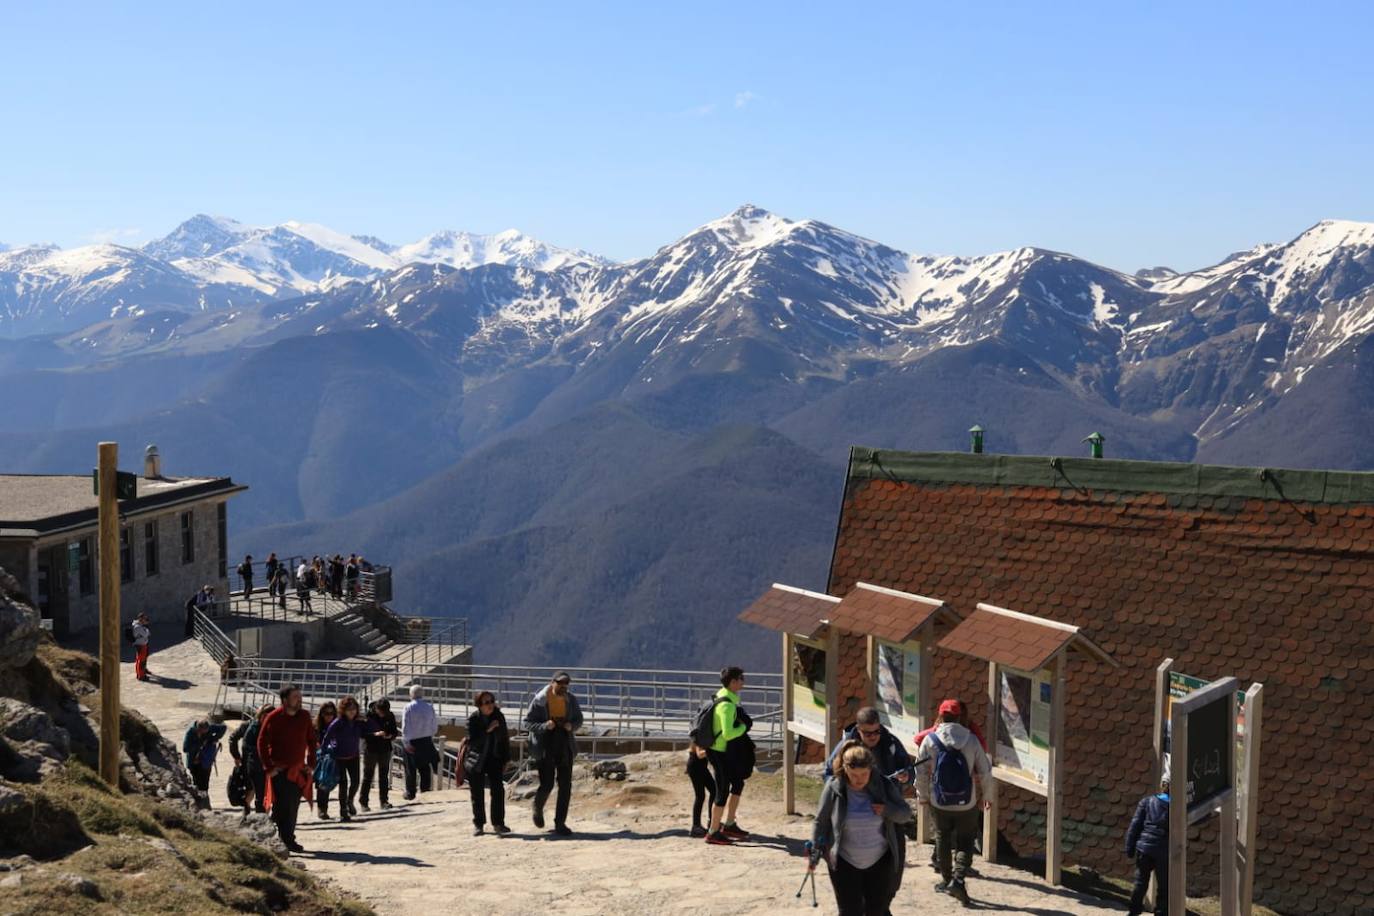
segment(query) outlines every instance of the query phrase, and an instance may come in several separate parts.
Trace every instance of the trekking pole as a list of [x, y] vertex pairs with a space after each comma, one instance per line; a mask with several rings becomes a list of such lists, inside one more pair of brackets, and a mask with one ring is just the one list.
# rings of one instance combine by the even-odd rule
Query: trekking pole
[[808, 840], [804, 847], [808, 861], [807, 871], [799, 888], [795, 895], [797, 899], [801, 898], [808, 881], [810, 881], [813, 901], [813, 907], [818, 907], [818, 903], [815, 885], [815, 869], [821, 850]]

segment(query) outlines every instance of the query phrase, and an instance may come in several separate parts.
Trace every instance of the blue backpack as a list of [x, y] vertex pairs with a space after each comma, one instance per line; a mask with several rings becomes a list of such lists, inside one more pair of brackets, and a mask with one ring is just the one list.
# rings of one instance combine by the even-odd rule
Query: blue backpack
[[947, 748], [932, 731], [928, 738], [935, 744], [936, 751], [932, 792], [935, 806], [947, 808], [965, 806], [973, 802], [973, 782], [966, 755], [960, 750]]
[[317, 763], [314, 774], [314, 782], [317, 788], [323, 791], [329, 791], [339, 784], [339, 776], [337, 762], [333, 753], [322, 751], [318, 756]]

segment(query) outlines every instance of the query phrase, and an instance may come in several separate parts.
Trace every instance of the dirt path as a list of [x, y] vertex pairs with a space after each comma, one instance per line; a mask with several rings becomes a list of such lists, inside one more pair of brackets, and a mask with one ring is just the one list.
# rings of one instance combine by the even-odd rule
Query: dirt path
[[[299, 859], [312, 873], [329, 878], [372, 903], [383, 916], [427, 916], [436, 911], [458, 914], [523, 914], [557, 912], [561, 916], [642, 916], [661, 913], [775, 914], [788, 911], [834, 914], [836, 909], [823, 864], [817, 872], [818, 909], [811, 909], [809, 888], [800, 902], [795, 895], [805, 870], [800, 848], [810, 834], [810, 818], [782, 816], [777, 788], [752, 782], [739, 818], [757, 837], [733, 848], [711, 847], [687, 836], [691, 794], [677, 755], [646, 754], [626, 759], [632, 771], [627, 782], [597, 782], [581, 771], [575, 785], [571, 839], [553, 839], [530, 823], [528, 801], [509, 801], [507, 822], [515, 832], [507, 837], [473, 836], [468, 791], [436, 791], [408, 804], [393, 790], [394, 810], [368, 812], [351, 824], [320, 820], [303, 808], [298, 837], [309, 853]], [[164, 681], [136, 682], [126, 663], [122, 699], [152, 719], [178, 746], [185, 727], [213, 703], [219, 671], [194, 642], [182, 642], [153, 653], [149, 668]], [[1030, 874], [979, 861], [982, 876], [968, 883], [977, 909], [1044, 916], [1124, 912], [1118, 905], [1047, 887]], [[956, 902], [933, 891], [934, 874], [925, 863], [929, 847], [912, 846], [903, 887], [891, 912], [935, 914], [965, 912]], [[212, 785], [212, 804], [223, 808], [228, 750]]]

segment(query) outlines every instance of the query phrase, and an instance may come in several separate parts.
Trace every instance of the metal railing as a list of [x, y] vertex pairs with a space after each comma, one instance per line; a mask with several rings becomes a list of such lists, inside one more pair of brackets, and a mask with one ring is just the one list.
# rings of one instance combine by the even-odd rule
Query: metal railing
[[[275, 695], [281, 684], [296, 683], [309, 707], [346, 695], [356, 696], [362, 704], [384, 697], [404, 704], [410, 684], [421, 684], [443, 721], [463, 724], [474, 709], [471, 703], [477, 690], [490, 690], [511, 709], [507, 714], [514, 732], [532, 695], [550, 682], [551, 668], [399, 662], [300, 660], [251, 658], [240, 662], [237, 680], [241, 708], [248, 709]], [[686, 746], [694, 714], [720, 687], [718, 672], [707, 671], [593, 668], [567, 668], [584, 717], [582, 736], [605, 743]], [[741, 704], [753, 712], [755, 726], [751, 734], [758, 745], [780, 745], [781, 738], [782, 674], [752, 674], [741, 695]]]
[[242, 661], [237, 643], [224, 633], [208, 614], [197, 609], [193, 614], [193, 635], [216, 663], [222, 665], [227, 658], [233, 657], [236, 662], [236, 672]]

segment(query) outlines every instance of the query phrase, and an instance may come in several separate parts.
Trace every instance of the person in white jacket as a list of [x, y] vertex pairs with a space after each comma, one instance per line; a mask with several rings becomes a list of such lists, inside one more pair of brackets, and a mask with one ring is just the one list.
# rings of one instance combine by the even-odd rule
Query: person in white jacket
[[149, 681], [149, 673], [147, 667], [147, 662], [150, 649], [149, 645], [150, 635], [149, 619], [146, 613], [140, 613], [131, 627], [131, 631], [135, 650], [135, 674], [137, 679], [141, 681]]
[[417, 792], [430, 792], [433, 769], [439, 762], [439, 755], [434, 742], [434, 737], [438, 731], [438, 721], [435, 709], [423, 696], [423, 690], [419, 684], [410, 686], [409, 694], [411, 699], [402, 712], [401, 733], [405, 755], [405, 771], [406, 777], [405, 800], [414, 800]]
[[946, 700], [940, 703], [938, 725], [923, 741], [918, 751], [917, 792], [921, 804], [930, 806], [934, 821], [936, 857], [942, 878], [935, 890], [952, 895], [966, 906], [970, 902], [964, 882], [970, 866], [979, 821], [978, 810], [986, 807], [991, 785], [990, 763], [976, 736], [958, 721], [962, 710], [958, 700]]

